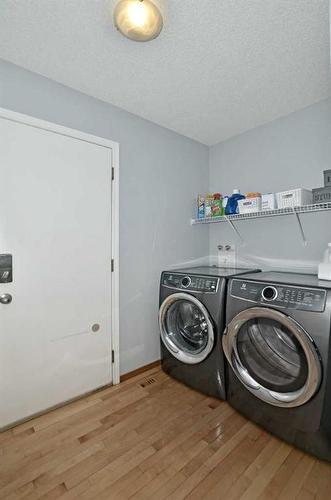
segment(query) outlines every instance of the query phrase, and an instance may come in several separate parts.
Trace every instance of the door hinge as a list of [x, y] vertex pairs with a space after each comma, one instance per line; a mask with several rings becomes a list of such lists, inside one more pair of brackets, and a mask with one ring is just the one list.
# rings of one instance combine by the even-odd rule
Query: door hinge
[[114, 272], [114, 259], [112, 259], [111, 262], [111, 272]]
[[111, 360], [113, 364], [115, 361], [115, 353], [113, 349], [111, 352]]
[[115, 174], [115, 170], [113, 166], [112, 168], [112, 180], [114, 180]]

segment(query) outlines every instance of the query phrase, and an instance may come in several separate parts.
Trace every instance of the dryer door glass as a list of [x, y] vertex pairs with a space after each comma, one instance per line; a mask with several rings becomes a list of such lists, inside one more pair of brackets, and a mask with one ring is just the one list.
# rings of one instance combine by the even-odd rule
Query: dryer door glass
[[242, 364], [248, 372], [256, 381], [272, 391], [289, 392], [296, 391], [300, 389], [304, 386], [307, 379], [308, 371], [307, 360], [304, 351], [302, 347], [294, 335], [283, 325], [277, 321], [271, 319], [261, 318], [248, 320], [240, 329], [237, 338], [237, 347], [240, 360]]
[[201, 361], [206, 358], [213, 346], [214, 338], [214, 334], [213, 329], [209, 315], [204, 306], [194, 297], [184, 293], [178, 293], [170, 296], [164, 301], [160, 309], [159, 319], [162, 339], [167, 348], [179, 359], [185, 362], [193, 364]]
[[276, 406], [294, 407], [299, 406], [310, 400], [317, 391], [321, 381], [322, 370], [319, 354], [315, 345], [306, 331], [295, 321], [279, 311], [270, 308], [252, 307], [239, 313], [230, 323], [227, 328], [222, 340], [225, 355], [235, 374], [250, 392], [263, 401]]

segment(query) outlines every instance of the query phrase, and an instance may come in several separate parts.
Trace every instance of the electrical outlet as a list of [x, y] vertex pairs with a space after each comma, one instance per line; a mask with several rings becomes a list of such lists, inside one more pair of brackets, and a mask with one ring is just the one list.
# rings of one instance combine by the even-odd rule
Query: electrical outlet
[[236, 267], [236, 248], [234, 244], [230, 243], [225, 243], [227, 244], [222, 244], [218, 245], [218, 266], [221, 267]]

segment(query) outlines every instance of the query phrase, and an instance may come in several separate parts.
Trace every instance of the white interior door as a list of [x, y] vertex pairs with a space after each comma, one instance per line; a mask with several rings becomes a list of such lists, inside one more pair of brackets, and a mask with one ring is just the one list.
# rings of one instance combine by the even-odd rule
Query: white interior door
[[13, 283], [0, 283], [0, 294], [10, 294], [13, 302], [0, 305], [0, 428], [111, 382], [111, 240], [111, 149], [54, 132], [0, 118], [0, 254], [8, 253], [13, 255]]

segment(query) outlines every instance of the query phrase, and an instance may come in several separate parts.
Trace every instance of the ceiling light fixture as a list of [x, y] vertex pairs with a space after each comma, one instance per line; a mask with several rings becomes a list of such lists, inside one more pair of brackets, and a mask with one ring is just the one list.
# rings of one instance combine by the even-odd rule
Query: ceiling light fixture
[[161, 12], [151, 0], [120, 0], [116, 6], [114, 12], [114, 22], [115, 26], [123, 35], [132, 40], [142, 42], [149, 41], [157, 37], [161, 32], [163, 25], [163, 20]]

